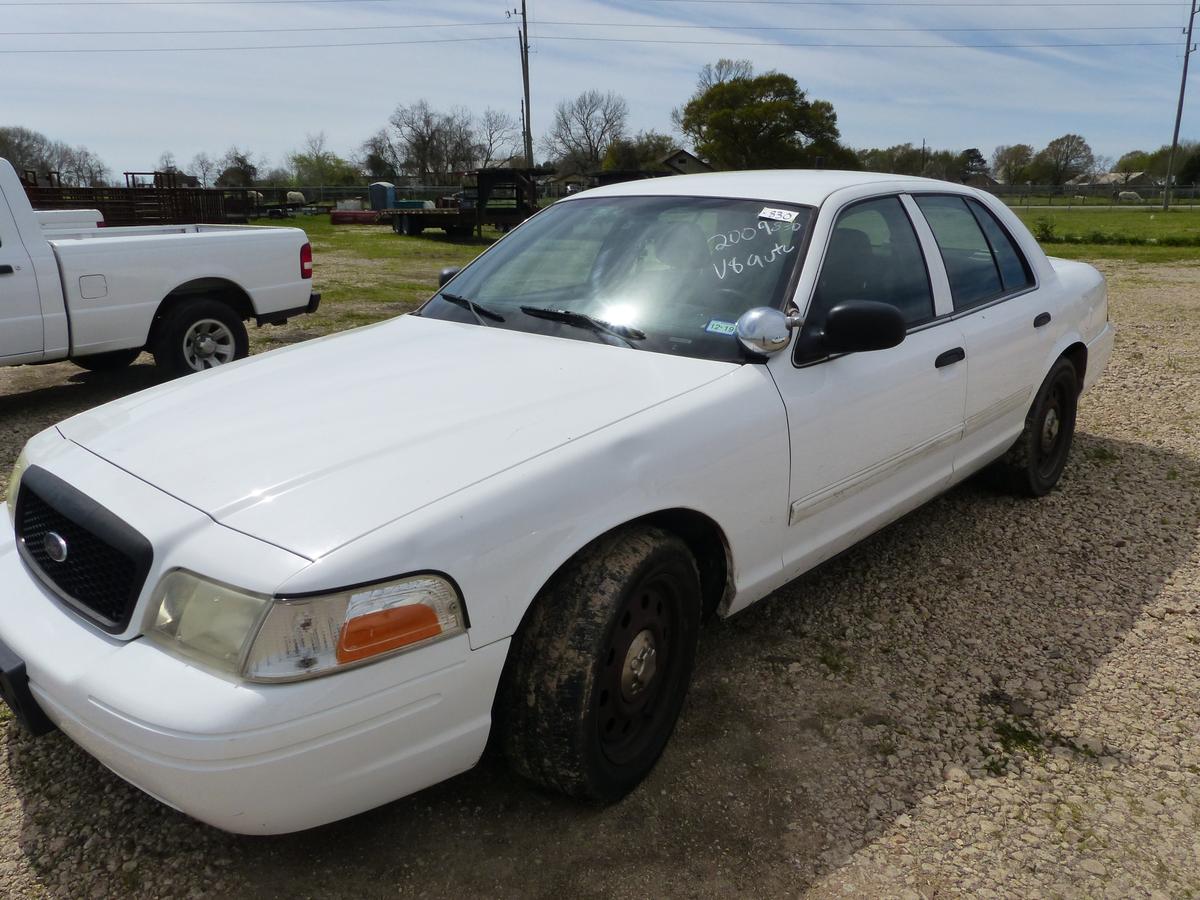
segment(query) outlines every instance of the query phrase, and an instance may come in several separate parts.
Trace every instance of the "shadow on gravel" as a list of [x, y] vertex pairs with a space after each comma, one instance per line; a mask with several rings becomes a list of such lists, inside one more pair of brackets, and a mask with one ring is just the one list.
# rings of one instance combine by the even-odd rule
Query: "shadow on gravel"
[[727, 623], [710, 626], [702, 642], [696, 681], [679, 729], [652, 778], [623, 803], [606, 809], [579, 806], [518, 783], [494, 758], [464, 776], [357, 818], [302, 834], [275, 838], [238, 838], [196, 824], [128, 787], [60, 736], [33, 742], [8, 724], [0, 745], [23, 809], [20, 847], [51, 896], [107, 892], [186, 896], [196, 888], [217, 896], [519, 895], [532, 896], [795, 894], [895, 825], [960, 769], [985, 789], [995, 775], [1021, 767], [1024, 754], [1059, 745], [1087, 760], [1087, 751], [1048, 728], [1051, 717], [1071, 701], [1193, 548], [1200, 493], [1200, 464], [1190, 458], [1141, 444], [1099, 439], [1081, 434], [1061, 489], [1037, 503], [1006, 498], [975, 482], [962, 486]]
[[[152, 364], [139, 364], [114, 372], [87, 372], [68, 363], [45, 366], [26, 366], [5, 370], [0, 395], [0, 428], [11, 425], [28, 431], [23, 439], [65, 418], [104, 403], [162, 383], [167, 378]], [[143, 361], [152, 359], [144, 354]], [[19, 445], [13, 450], [14, 458]]]

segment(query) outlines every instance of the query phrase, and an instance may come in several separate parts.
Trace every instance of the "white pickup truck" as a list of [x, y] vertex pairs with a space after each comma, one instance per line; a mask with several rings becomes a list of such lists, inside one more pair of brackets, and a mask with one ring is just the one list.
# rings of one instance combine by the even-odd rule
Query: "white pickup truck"
[[174, 225], [97, 229], [94, 213], [35, 213], [11, 165], [0, 158], [0, 366], [71, 360], [87, 370], [109, 370], [129, 365], [145, 349], [153, 353], [158, 364], [176, 375], [211, 368], [248, 355], [247, 320], [278, 325], [293, 316], [316, 311], [320, 295], [312, 292], [312, 250], [302, 229], [242, 226]]

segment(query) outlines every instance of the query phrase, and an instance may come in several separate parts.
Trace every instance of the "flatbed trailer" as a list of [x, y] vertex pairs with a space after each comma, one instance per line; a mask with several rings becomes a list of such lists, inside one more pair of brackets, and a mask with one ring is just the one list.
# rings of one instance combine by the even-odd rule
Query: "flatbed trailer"
[[442, 228], [449, 236], [466, 237], [473, 233], [481, 234], [485, 225], [508, 231], [538, 211], [536, 177], [545, 173], [534, 169], [483, 169], [463, 175], [461, 190], [454, 197], [443, 198], [435, 208], [392, 208], [379, 211], [384, 220], [390, 219], [394, 232], [407, 236], [416, 236], [428, 228]]

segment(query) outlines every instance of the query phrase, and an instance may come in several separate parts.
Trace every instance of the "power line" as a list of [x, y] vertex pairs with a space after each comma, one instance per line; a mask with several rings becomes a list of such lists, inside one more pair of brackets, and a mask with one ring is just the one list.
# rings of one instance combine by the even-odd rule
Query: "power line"
[[[1009, 27], [933, 27], [923, 28], [856, 26], [766, 26], [671, 24], [651, 24], [541, 21], [539, 25], [569, 27], [672, 29], [699, 29], [749, 31], [814, 32], [913, 33], [984, 33], [1090, 31], [1178, 31], [1179, 25], [1139, 26], [1067, 26]], [[143, 30], [17, 31], [5, 31], [1, 36], [141, 36], [284, 33], [303, 33], [349, 31], [369, 31], [482, 27], [498, 27], [500, 22], [480, 22], [474, 23], [411, 24], [385, 25], [246, 28]]]
[[181, 52], [215, 52], [248, 50], [315, 49], [324, 49], [344, 47], [365, 47], [456, 43], [511, 40], [510, 36], [488, 36], [482, 37], [431, 39], [404, 41], [353, 42], [337, 43], [254, 45], [210, 47], [160, 47], [138, 48], [104, 48], [0, 49], [0, 54], [34, 54], [43, 53], [56, 54], [141, 53]]
[[1128, 42], [1008, 44], [924, 44], [868, 43], [805, 43], [753, 41], [706, 41], [622, 38], [543, 36], [540, 41], [569, 41], [685, 45], [836, 48], [867, 48], [896, 49], [905, 48], [944, 49], [1061, 48], [1095, 48], [1179, 46], [1178, 42]]
[[[1076, 49], [1154, 47], [1178, 47], [1178, 42], [1014, 43], [972, 44], [806, 42], [765, 42], [658, 40], [646, 39], [549, 36], [542, 36], [540, 41], [580, 41], [614, 43], [723, 46], [792, 47], [839, 49], [943, 49], [955, 50], [978, 49]], [[388, 46], [460, 43], [509, 40], [512, 36], [488, 36], [480, 37], [392, 41], [190, 47], [92, 48], [0, 49], [0, 54], [78, 54], [133, 53], [210, 52], [352, 48]]]
[[[1083, 2], [1035, 2], [1028, 0], [998, 4], [966, 0], [950, 0], [943, 2], [936, 0], [647, 0], [647, 2], [664, 2], [719, 4], [726, 6], [751, 5], [817, 6], [830, 7], [910, 7], [999, 9], [1033, 7], [1050, 7], [1083, 9], [1105, 7], [1109, 8], [1184, 7], [1178, 0], [1087, 0]], [[406, 0], [0, 0], [0, 7], [20, 7], [159, 6], [212, 6], [281, 5], [361, 3], [402, 3]]]

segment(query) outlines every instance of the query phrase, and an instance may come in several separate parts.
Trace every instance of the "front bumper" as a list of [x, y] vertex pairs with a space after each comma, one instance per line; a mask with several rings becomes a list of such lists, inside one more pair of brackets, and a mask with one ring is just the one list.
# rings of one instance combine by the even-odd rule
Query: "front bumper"
[[294, 684], [258, 685], [220, 676], [167, 653], [145, 638], [123, 641], [99, 631], [63, 607], [26, 569], [17, 552], [6, 509], [0, 504], [0, 639], [26, 666], [30, 693], [47, 716], [70, 738], [121, 777], [161, 801], [217, 828], [247, 834], [283, 833], [313, 827], [373, 808], [465, 771], [479, 761], [490, 729], [492, 700], [508, 648], [505, 640], [472, 652], [465, 635], [353, 670]]

